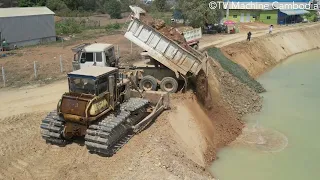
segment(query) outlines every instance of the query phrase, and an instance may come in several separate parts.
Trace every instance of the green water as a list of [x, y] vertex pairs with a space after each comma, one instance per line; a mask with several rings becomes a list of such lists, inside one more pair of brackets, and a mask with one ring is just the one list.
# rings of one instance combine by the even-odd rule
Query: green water
[[296, 55], [291, 57], [270, 71], [261, 76], [258, 80], [266, 89], [266, 93], [261, 94], [264, 98], [263, 107], [261, 112], [246, 117], [245, 120], [248, 124], [248, 128], [254, 125], [281, 133], [285, 136], [279, 137], [282, 141], [286, 137], [288, 141], [288, 145], [282, 144], [285, 148], [279, 152], [266, 152], [244, 143], [237, 143], [221, 150], [218, 154], [218, 159], [213, 164], [211, 170], [215, 177], [220, 180], [320, 180], [320, 51], [316, 50], [305, 53]]

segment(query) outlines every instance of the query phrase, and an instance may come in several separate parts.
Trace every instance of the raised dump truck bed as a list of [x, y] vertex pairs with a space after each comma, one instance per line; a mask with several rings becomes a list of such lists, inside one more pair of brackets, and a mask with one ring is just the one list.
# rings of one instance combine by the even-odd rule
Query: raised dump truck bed
[[191, 74], [196, 76], [201, 69], [206, 67], [207, 58], [207, 54], [203, 54], [200, 52], [191, 48], [187, 50], [175, 42], [159, 32], [155, 29], [136, 18], [133, 17], [125, 34], [125, 37], [143, 49], [146, 50], [151, 57], [174, 72], [178, 78], [179, 73], [183, 75]]

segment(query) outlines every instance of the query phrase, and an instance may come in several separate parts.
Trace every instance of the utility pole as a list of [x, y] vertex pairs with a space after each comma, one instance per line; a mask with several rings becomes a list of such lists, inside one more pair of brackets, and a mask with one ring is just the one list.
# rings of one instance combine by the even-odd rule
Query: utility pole
[[227, 2], [226, 18], [227, 21], [229, 18], [229, 0]]
[[0, 51], [4, 50], [3, 49], [3, 46], [2, 41], [3, 43], [2, 38], [2, 34], [0, 30]]

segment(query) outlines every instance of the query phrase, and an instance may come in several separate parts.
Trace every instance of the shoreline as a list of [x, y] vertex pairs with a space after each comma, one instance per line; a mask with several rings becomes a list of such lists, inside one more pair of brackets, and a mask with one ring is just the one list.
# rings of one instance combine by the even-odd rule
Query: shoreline
[[[315, 40], [315, 37], [320, 37], [320, 25], [318, 24], [306, 29], [301, 28], [275, 33], [270, 36], [263, 36], [255, 38], [250, 42], [243, 41], [234, 43], [220, 48], [225, 57], [237, 64], [241, 66], [248, 71], [249, 75], [255, 79], [262, 75], [263, 73], [267, 72], [290, 57], [298, 54], [320, 49], [320, 41]], [[254, 100], [256, 95], [260, 96], [257, 101], [250, 104], [258, 107], [252, 111], [248, 110], [244, 110], [245, 113], [238, 113], [238, 121], [246, 124], [242, 120], [243, 116], [249, 114], [260, 111], [262, 107], [262, 98], [260, 94], [253, 93], [251, 96]], [[234, 93], [230, 96], [230, 93], [226, 98], [223, 90], [218, 88], [214, 91], [221, 97], [221, 102], [230, 101], [232, 96], [237, 96], [234, 98], [249, 97], [239, 93]], [[216, 158], [216, 153], [224, 147], [228, 146], [230, 143], [225, 144], [227, 145], [217, 148], [211, 163], [206, 165], [209, 167]], [[233, 109], [233, 114], [235, 110], [232, 103], [224, 103], [224, 106], [228, 109]], [[231, 74], [232, 77], [230, 81], [238, 81], [239, 84], [244, 84]], [[215, 60], [214, 65], [221, 67], [219, 63]], [[223, 73], [227, 73], [222, 69], [218, 70]], [[219, 81], [219, 86], [224, 82]], [[284, 40], [281, 43], [280, 39]], [[216, 121], [213, 118], [212, 121]], [[211, 48], [206, 48], [207, 50]], [[242, 127], [241, 132], [242, 134]]]

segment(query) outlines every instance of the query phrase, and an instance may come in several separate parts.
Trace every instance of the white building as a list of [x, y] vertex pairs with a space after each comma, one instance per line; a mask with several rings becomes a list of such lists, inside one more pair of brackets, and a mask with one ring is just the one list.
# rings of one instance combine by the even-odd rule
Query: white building
[[5, 39], [9, 44], [11, 46], [16, 45], [17, 47], [21, 46], [38, 44], [47, 42], [56, 41], [56, 34], [55, 29], [54, 14], [51, 10], [46, 7], [29, 7], [25, 8], [0, 8], [0, 27], [1, 39]]

